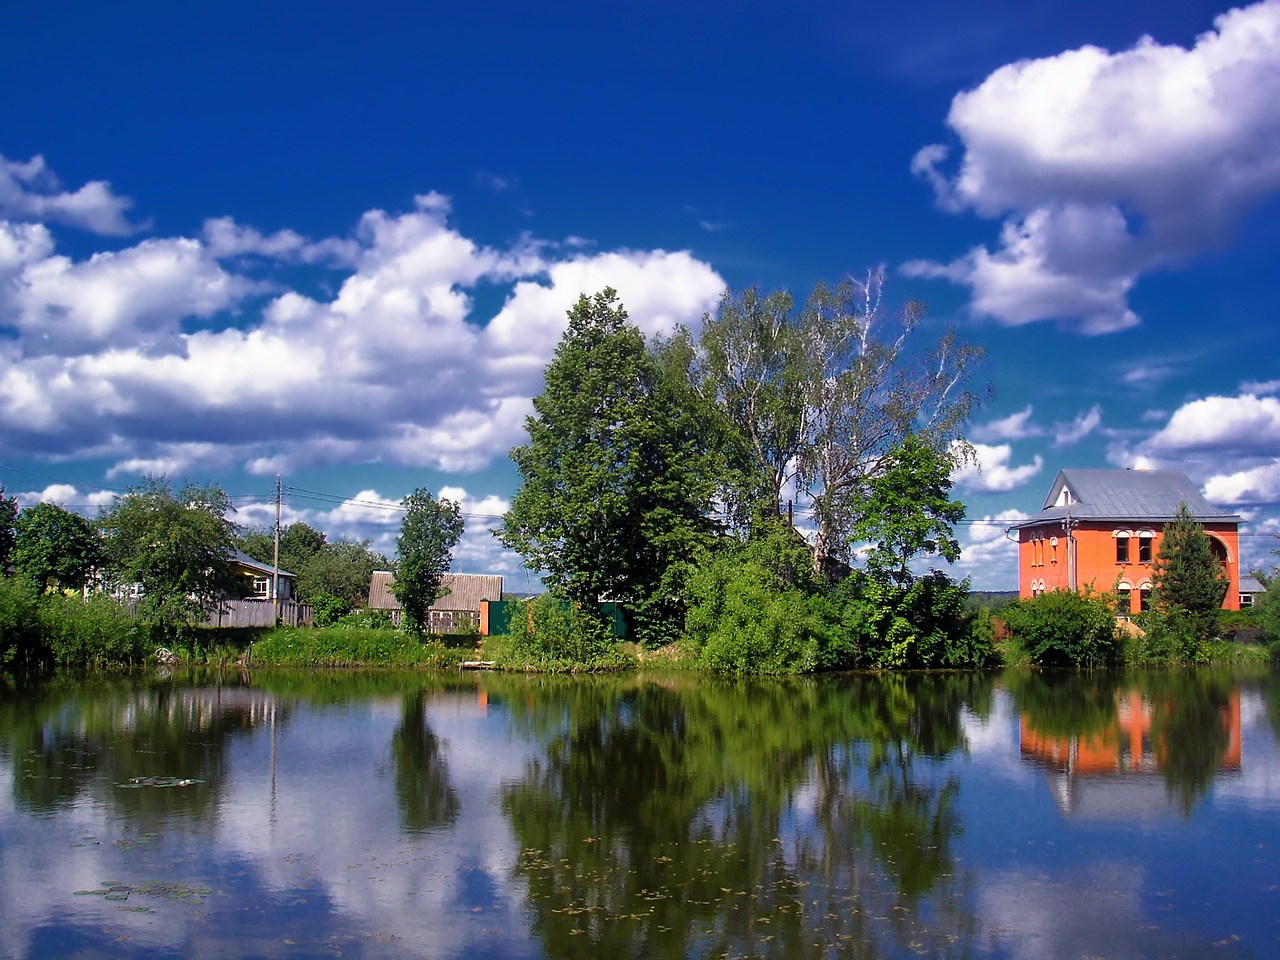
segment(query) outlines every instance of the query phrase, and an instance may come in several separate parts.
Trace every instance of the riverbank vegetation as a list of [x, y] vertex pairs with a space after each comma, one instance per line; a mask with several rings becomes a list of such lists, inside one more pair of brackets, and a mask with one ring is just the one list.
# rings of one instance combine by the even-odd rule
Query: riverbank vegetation
[[[94, 524], [47, 504], [20, 513], [0, 489], [0, 565], [16, 573], [0, 589], [0, 669], [136, 663], [161, 647], [190, 659], [243, 657], [245, 651], [191, 627], [231, 589], [227, 559], [235, 549], [295, 566], [315, 608], [317, 629], [278, 629], [255, 637], [250, 657], [258, 663], [300, 666], [442, 666], [477, 657], [506, 670], [613, 671], [653, 658], [715, 672], [776, 674], [859, 669], [962, 669], [1013, 663], [1049, 668], [1201, 663], [1237, 656], [1223, 637], [1223, 577], [1203, 532], [1187, 511], [1167, 527], [1155, 565], [1154, 605], [1140, 615], [1123, 619], [1105, 585], [982, 609], [940, 565], [960, 559], [954, 529], [966, 510], [952, 495], [952, 474], [973, 454], [963, 432], [983, 393], [971, 381], [983, 353], [948, 328], [931, 327], [919, 302], [892, 313], [883, 304], [883, 274], [876, 271], [833, 287], [819, 284], [802, 305], [785, 292], [731, 291], [695, 331], [650, 340], [634, 326], [611, 288], [577, 300], [526, 424], [529, 442], [510, 451], [522, 481], [497, 534], [549, 588], [478, 649], [446, 643], [430, 635], [428, 611], [464, 527], [458, 506], [421, 488], [405, 499], [396, 584], [405, 629], [356, 613], [374, 565], [394, 566], [363, 544], [333, 543], [304, 524], [291, 524], [278, 537], [234, 530], [227, 495], [215, 487], [173, 489], [160, 477], [116, 499]], [[132, 617], [105, 596], [82, 603], [79, 594], [113, 584], [142, 587]], [[1280, 643], [1280, 603], [1265, 598], [1257, 620], [1263, 638]]]

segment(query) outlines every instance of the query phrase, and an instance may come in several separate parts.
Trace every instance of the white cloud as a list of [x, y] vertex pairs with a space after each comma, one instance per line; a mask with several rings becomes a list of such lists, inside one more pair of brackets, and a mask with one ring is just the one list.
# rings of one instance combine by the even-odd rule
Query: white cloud
[[955, 567], [958, 575], [970, 577], [972, 589], [980, 590], [1017, 590], [1017, 544], [1006, 536], [1008, 526], [1028, 518], [1029, 514], [1016, 510], [1008, 510], [978, 518], [968, 518], [961, 528], [961, 556]]
[[1221, 505], [1255, 504], [1260, 503], [1267, 504], [1280, 503], [1280, 458], [1271, 463], [1238, 472], [1210, 477], [1205, 485], [1205, 496], [1210, 502]]
[[992, 445], [972, 444], [974, 460], [962, 464], [953, 474], [952, 480], [961, 488], [982, 492], [1001, 492], [1010, 490], [1021, 485], [1040, 472], [1043, 466], [1043, 458], [1036, 454], [1032, 463], [1019, 466], [1011, 466], [1012, 450], [1009, 444]]
[[62, 191], [57, 179], [47, 166], [43, 157], [38, 155], [26, 162], [10, 161], [0, 155], [0, 216], [17, 220], [58, 222], [99, 234], [121, 236], [131, 234], [142, 228], [129, 223], [125, 215], [132, 204], [132, 199], [116, 195], [106, 181], [92, 181], [71, 192]]
[[100, 507], [110, 506], [116, 496], [113, 492], [102, 490], [82, 490], [73, 484], [63, 483], [53, 483], [41, 490], [20, 492], [13, 494], [21, 506], [26, 507], [45, 502], [91, 516]]
[[256, 256], [279, 260], [306, 263], [330, 263], [340, 265], [354, 265], [360, 252], [360, 246], [353, 240], [329, 238], [318, 241], [309, 241], [293, 230], [286, 229], [267, 236], [253, 228], [237, 224], [230, 216], [206, 220], [202, 232], [203, 241], [211, 257], [218, 259], [246, 256]]
[[[0, 286], [0, 325], [9, 324], [19, 337], [0, 341], [0, 445], [49, 456], [76, 457], [93, 448], [114, 459], [112, 477], [137, 472], [183, 473], [238, 464], [260, 476], [316, 465], [378, 461], [455, 471], [479, 469], [524, 440], [523, 423], [577, 296], [611, 286], [618, 289], [634, 323], [650, 335], [696, 321], [713, 307], [725, 284], [712, 268], [684, 252], [615, 250], [591, 253], [525, 236], [503, 250], [480, 245], [450, 226], [448, 198], [428, 192], [402, 215], [373, 210], [361, 216], [352, 240], [312, 242], [287, 229], [268, 236], [225, 219], [207, 221], [204, 239], [154, 239], [78, 261], [55, 253], [45, 228], [0, 224], [0, 269], [15, 273], [9, 286]], [[330, 299], [280, 291], [260, 309], [250, 309], [252, 297], [269, 289], [251, 273], [264, 261], [353, 263]], [[470, 292], [481, 282], [509, 284], [511, 292], [495, 316], [478, 316]]]
[[1213, 396], [1189, 402], [1174, 412], [1166, 425], [1143, 445], [1143, 453], [1167, 457], [1194, 452], [1198, 453], [1211, 452], [1239, 456], [1270, 456], [1280, 449], [1280, 398], [1245, 394], [1237, 397]]
[[972, 432], [974, 439], [985, 442], [1001, 440], [1017, 440], [1040, 435], [1042, 431], [1034, 425], [1029, 423], [1034, 407], [1029, 404], [1022, 410], [1003, 418], [975, 427]]
[[1139, 323], [1127, 297], [1138, 277], [1154, 269], [1180, 263], [1228, 240], [1241, 218], [1280, 187], [1280, 114], [1274, 106], [1280, 95], [1280, 0], [1268, 0], [1226, 13], [1189, 49], [1144, 39], [1117, 54], [1091, 46], [1000, 67], [976, 88], [955, 96], [947, 121], [964, 145], [957, 172], [943, 171], [949, 149], [936, 143], [918, 151], [911, 169], [932, 185], [943, 209], [1006, 218], [996, 252], [981, 246], [949, 264], [914, 261], [903, 268], [915, 275], [945, 278], [972, 288], [972, 310], [1010, 326], [1053, 318], [1088, 334], [1106, 333]]
[[1073, 421], [1057, 424], [1054, 429], [1054, 445], [1058, 447], [1072, 445], [1080, 441], [1097, 429], [1101, 422], [1101, 406], [1095, 405], [1088, 411], [1076, 417]]

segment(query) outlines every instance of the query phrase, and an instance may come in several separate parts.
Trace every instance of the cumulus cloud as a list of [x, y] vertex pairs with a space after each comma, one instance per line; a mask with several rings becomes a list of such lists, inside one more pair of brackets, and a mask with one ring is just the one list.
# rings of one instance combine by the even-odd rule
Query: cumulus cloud
[[1008, 590], [1016, 588], [1018, 574], [1017, 545], [1005, 535], [1010, 525], [1026, 519], [1030, 515], [1018, 510], [1008, 510], [967, 520], [961, 529], [961, 557], [955, 566], [959, 575], [970, 577], [972, 588], [980, 590]]
[[42, 156], [37, 155], [27, 162], [11, 161], [0, 155], [0, 216], [18, 221], [54, 221], [102, 235], [126, 236], [142, 228], [127, 221], [126, 212], [132, 205], [132, 199], [114, 194], [109, 183], [102, 181], [90, 181], [74, 191], [64, 191]]
[[1143, 452], [1156, 456], [1171, 457], [1188, 454], [1214, 453], [1241, 456], [1270, 456], [1280, 449], [1280, 397], [1244, 394], [1236, 397], [1212, 396], [1189, 402], [1175, 411], [1164, 426], [1143, 445]]
[[1043, 457], [1036, 455], [1031, 463], [1018, 466], [1011, 465], [1012, 449], [1009, 444], [990, 445], [972, 444], [974, 458], [963, 463], [953, 474], [954, 483], [963, 489], [980, 492], [1004, 492], [1018, 487], [1040, 472], [1043, 466]]
[[1115, 53], [1091, 46], [1000, 67], [976, 88], [955, 96], [946, 121], [963, 145], [957, 170], [946, 170], [950, 149], [938, 143], [920, 149], [911, 168], [932, 186], [942, 209], [1005, 218], [996, 250], [979, 247], [949, 264], [915, 260], [904, 267], [910, 274], [948, 279], [971, 288], [973, 311], [1009, 326], [1054, 319], [1089, 335], [1117, 331], [1140, 323], [1127, 298], [1140, 275], [1180, 263], [1227, 241], [1240, 220], [1280, 187], [1280, 115], [1274, 106], [1280, 94], [1280, 0], [1267, 0], [1220, 15], [1190, 49], [1143, 38], [1132, 47]]
[[[0, 446], [52, 457], [77, 457], [92, 449], [113, 459], [111, 475], [235, 468], [263, 476], [317, 465], [377, 461], [455, 471], [478, 470], [523, 440], [523, 422], [541, 385], [541, 375], [567, 323], [565, 313], [580, 294], [616, 287], [634, 323], [648, 334], [668, 332], [678, 323], [694, 324], [713, 307], [725, 283], [708, 265], [682, 251], [593, 250], [524, 236], [503, 249], [477, 243], [451, 226], [449, 198], [427, 192], [406, 212], [368, 211], [347, 240], [308, 240], [290, 230], [264, 234], [227, 218], [207, 221], [202, 238], [157, 238], [81, 260], [58, 254], [45, 227], [0, 222], [0, 271], [10, 278], [0, 289], [0, 326], [17, 336], [0, 337]], [[311, 296], [255, 277], [255, 270], [275, 262], [310, 262], [339, 271], [332, 297]], [[479, 315], [471, 295], [480, 283], [504, 285], [511, 291], [495, 315]]]
[[1022, 410], [1003, 418], [975, 427], [972, 431], [973, 439], [985, 442], [1004, 440], [1017, 440], [1039, 435], [1041, 432], [1039, 428], [1029, 422], [1033, 411], [1033, 406], [1029, 404]]

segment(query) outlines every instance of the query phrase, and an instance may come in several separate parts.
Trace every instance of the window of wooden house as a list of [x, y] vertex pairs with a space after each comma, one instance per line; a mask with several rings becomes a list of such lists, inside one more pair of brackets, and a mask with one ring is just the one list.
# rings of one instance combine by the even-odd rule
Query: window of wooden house
[[254, 596], [259, 599], [270, 599], [270, 588], [271, 580], [267, 577], [254, 577], [252, 583], [252, 591]]

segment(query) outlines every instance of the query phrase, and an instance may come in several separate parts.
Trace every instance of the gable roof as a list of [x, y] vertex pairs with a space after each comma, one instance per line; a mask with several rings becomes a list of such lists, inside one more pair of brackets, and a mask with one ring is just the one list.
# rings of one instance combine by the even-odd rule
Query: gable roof
[[1240, 522], [1241, 516], [1221, 510], [1209, 503], [1191, 479], [1179, 471], [1149, 470], [1072, 469], [1059, 471], [1039, 514], [1012, 526], [1016, 528], [1064, 519], [1068, 514], [1074, 519], [1083, 520], [1169, 522], [1176, 517], [1180, 505], [1184, 500], [1197, 521]]
[[[240, 550], [231, 550], [231, 559], [233, 563], [270, 576], [276, 572], [275, 568], [270, 564], [261, 563]], [[281, 578], [296, 579], [296, 574], [280, 568], [278, 572]]]
[[[447, 592], [433, 603], [429, 609], [440, 611], [479, 611], [481, 600], [499, 601], [503, 596], [503, 577], [499, 575], [483, 575], [456, 573], [445, 573], [441, 580], [441, 585]], [[396, 579], [391, 571], [374, 571], [371, 580], [368, 602], [368, 609], [397, 610], [402, 607], [390, 588]]]

